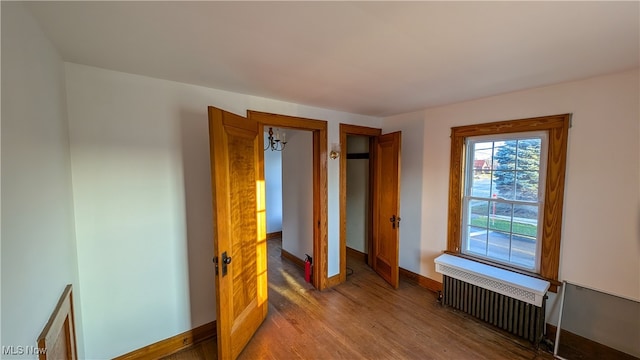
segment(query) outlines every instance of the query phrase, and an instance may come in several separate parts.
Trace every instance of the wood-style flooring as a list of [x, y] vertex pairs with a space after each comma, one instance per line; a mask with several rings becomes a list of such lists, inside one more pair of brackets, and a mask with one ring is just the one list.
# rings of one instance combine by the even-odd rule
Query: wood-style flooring
[[[542, 350], [537, 350], [527, 342], [438, 303], [436, 294], [401, 279], [399, 289], [392, 288], [360, 260], [348, 257], [347, 265], [353, 272], [345, 283], [321, 292], [304, 282], [303, 270], [287, 260], [282, 260], [280, 256], [280, 239], [269, 240], [269, 313], [265, 321], [242, 353], [239, 359], [510, 359], [553, 359], [552, 355]], [[169, 360], [216, 359], [216, 344], [214, 338], [165, 358]]]

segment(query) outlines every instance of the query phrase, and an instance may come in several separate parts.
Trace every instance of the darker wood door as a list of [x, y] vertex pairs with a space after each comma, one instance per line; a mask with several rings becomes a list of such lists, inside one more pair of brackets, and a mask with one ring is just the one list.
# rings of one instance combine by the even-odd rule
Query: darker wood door
[[372, 267], [379, 275], [395, 288], [398, 288], [399, 276], [399, 268], [398, 259], [399, 255], [400, 203], [400, 169], [401, 135], [400, 131], [378, 136], [375, 142], [375, 157], [373, 187], [373, 210]]
[[210, 149], [213, 202], [214, 252], [216, 264], [216, 294], [218, 359], [236, 359], [265, 318], [267, 313], [268, 305], [267, 263], [263, 163], [263, 150], [260, 145], [259, 127], [256, 121], [232, 114], [209, 106]]

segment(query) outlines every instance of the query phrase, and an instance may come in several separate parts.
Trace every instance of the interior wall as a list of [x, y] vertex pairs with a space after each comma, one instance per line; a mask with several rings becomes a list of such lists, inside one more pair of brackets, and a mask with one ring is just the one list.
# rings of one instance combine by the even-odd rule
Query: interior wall
[[79, 358], [84, 358], [82, 323], [74, 225], [70, 158], [66, 108], [64, 65], [58, 53], [29, 13], [20, 2], [1, 2], [2, 63], [1, 76], [2, 96], [1, 171], [2, 175], [1, 192], [1, 344], [3, 348], [2, 359], [37, 357], [30, 347], [35, 346], [37, 338], [45, 326], [67, 284], [72, 284], [75, 304], [76, 330]]
[[[264, 170], [266, 194], [266, 228], [267, 233], [282, 232], [282, 152], [268, 150], [264, 152]], [[268, 136], [265, 131], [265, 144], [268, 144]]]
[[[210, 104], [246, 117], [246, 109], [326, 120], [329, 126], [329, 144], [339, 138], [339, 123], [379, 125], [380, 119], [327, 110], [80, 65], [67, 62], [66, 72], [79, 269], [82, 287], [87, 358], [110, 358], [172, 336], [215, 319], [211, 201], [207, 108]], [[328, 166], [329, 188], [329, 275], [337, 273], [339, 260], [338, 167]]]
[[[350, 248], [364, 253], [368, 253], [368, 239], [370, 231], [370, 222], [369, 209], [371, 205], [370, 200], [370, 187], [369, 158], [364, 159], [347, 159], [346, 198], [346, 246]], [[369, 137], [348, 135], [347, 138], [347, 154], [362, 153], [369, 154]]]
[[[427, 276], [422, 266], [433, 260], [426, 257], [422, 247], [424, 236], [423, 213], [427, 211], [434, 197], [444, 196], [445, 204], [449, 194], [430, 193], [427, 197], [423, 189], [426, 185], [427, 181], [433, 177], [445, 176], [445, 181], [448, 181], [448, 174], [439, 174], [433, 173], [431, 167], [424, 160], [426, 153], [425, 148], [427, 140], [424, 134], [430, 131], [426, 128], [431, 125], [425, 122], [421, 111], [397, 116], [383, 120], [382, 134], [401, 131], [400, 192], [400, 216], [402, 220], [399, 232], [399, 267]], [[449, 149], [439, 151], [431, 156], [445, 156]], [[443, 211], [440, 207], [432, 210], [438, 212]], [[446, 222], [442, 225], [446, 230]]]
[[[407, 131], [403, 132], [402, 191], [402, 203], [422, 209], [419, 226], [405, 222], [406, 211], [402, 211], [403, 223], [400, 245], [400, 265], [432, 279], [441, 281], [441, 275], [435, 272], [434, 259], [446, 249], [450, 135], [450, 127], [479, 123], [566, 113], [573, 113], [573, 125], [569, 132], [568, 153], [560, 263], [560, 280], [564, 279], [596, 289], [636, 300], [640, 299], [640, 246], [638, 239], [640, 156], [639, 74], [636, 70], [523, 91], [430, 109], [383, 119], [383, 131], [387, 132], [397, 128], [399, 123], [406, 123], [408, 128], [418, 129], [424, 125], [420, 139], [407, 137]], [[413, 156], [407, 147], [418, 147], [415, 142], [423, 143], [422, 162], [409, 165], [405, 160], [407, 155]], [[408, 181], [420, 184], [423, 190], [422, 196], [406, 196], [405, 189]]]
[[313, 164], [313, 135], [312, 131], [292, 130], [286, 129], [288, 145], [282, 153], [282, 175], [283, 198], [282, 249], [301, 259], [305, 260], [305, 254], [313, 255]]
[[[572, 333], [634, 356], [640, 359], [640, 343], [637, 338], [640, 333], [640, 302], [607, 294], [584, 287], [568, 283], [565, 289], [561, 328]], [[562, 357], [565, 353], [565, 343], [567, 349], [572, 347], [571, 341], [565, 341], [561, 334], [559, 342], [558, 354]]]

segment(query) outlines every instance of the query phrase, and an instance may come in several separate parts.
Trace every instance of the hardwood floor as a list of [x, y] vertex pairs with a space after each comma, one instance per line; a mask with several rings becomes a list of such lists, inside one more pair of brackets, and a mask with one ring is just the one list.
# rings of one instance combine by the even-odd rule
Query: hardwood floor
[[[323, 292], [315, 290], [311, 285], [304, 282], [303, 270], [287, 260], [281, 260], [279, 239], [269, 240], [269, 315], [240, 356], [241, 359], [553, 359], [552, 355], [541, 350], [534, 349], [530, 343], [482, 323], [464, 314], [438, 304], [434, 293], [402, 280], [398, 289], [394, 290], [360, 260], [348, 257], [348, 267], [354, 270], [345, 283]], [[215, 338], [165, 358], [169, 360], [198, 359], [216, 359]]]

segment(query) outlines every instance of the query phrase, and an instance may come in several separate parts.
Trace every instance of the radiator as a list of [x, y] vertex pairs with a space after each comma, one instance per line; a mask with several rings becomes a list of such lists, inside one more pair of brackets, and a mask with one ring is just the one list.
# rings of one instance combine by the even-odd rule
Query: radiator
[[544, 335], [545, 319], [545, 300], [540, 307], [521, 301], [445, 275], [443, 279], [443, 303], [514, 334], [530, 341], [537, 346]]
[[435, 259], [436, 271], [443, 275], [443, 304], [450, 306], [530, 341], [537, 346], [544, 336], [545, 322], [546, 293], [551, 284], [547, 281], [513, 272], [449, 254], [443, 254]]

